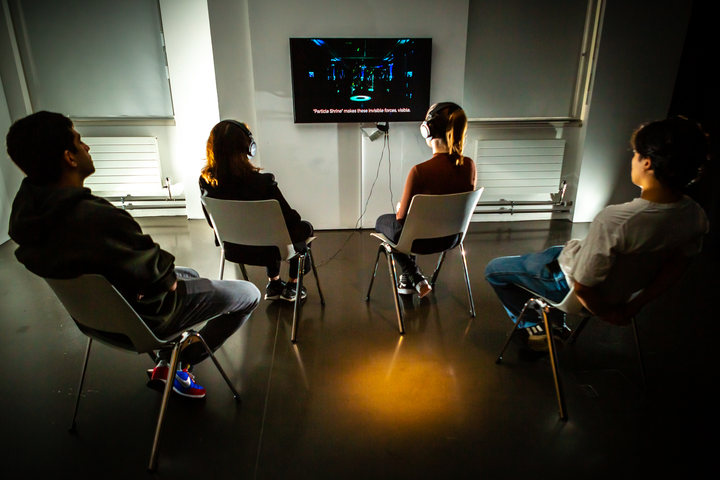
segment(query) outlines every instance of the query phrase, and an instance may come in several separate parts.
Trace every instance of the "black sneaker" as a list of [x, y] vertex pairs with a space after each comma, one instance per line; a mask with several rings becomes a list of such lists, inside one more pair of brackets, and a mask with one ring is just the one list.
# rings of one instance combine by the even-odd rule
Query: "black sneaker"
[[[297, 292], [296, 293], [297, 282], [287, 282], [280, 298], [284, 300], [292, 302], [296, 300]], [[307, 295], [307, 291], [305, 287], [302, 287], [302, 290], [300, 298], [301, 300], [305, 299]]]
[[[528, 335], [527, 344], [530, 349], [539, 352], [548, 352], [547, 337], [543, 324], [539, 324], [527, 328]], [[553, 325], [551, 327], [554, 338], [555, 346], [556, 350], [561, 350], [564, 346], [565, 341], [569, 338], [572, 332], [565, 324], [561, 327]]]
[[286, 283], [280, 279], [269, 281], [266, 287], [265, 300], [274, 300], [280, 298], [284, 290]]
[[432, 288], [429, 284], [426, 278], [421, 274], [413, 274], [410, 278], [414, 291], [418, 293], [419, 298], [423, 298], [429, 293], [431, 292]]
[[398, 293], [402, 295], [412, 295], [415, 291], [414, 287], [411, 282], [407, 274], [401, 274], [398, 284]]

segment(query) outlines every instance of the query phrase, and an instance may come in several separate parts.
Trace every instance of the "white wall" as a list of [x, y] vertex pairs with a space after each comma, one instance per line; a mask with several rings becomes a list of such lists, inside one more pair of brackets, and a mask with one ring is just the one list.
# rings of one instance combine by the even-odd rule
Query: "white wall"
[[[0, 132], [2, 132], [3, 144], [2, 152], [0, 150], [0, 245], [9, 239], [8, 233], [8, 223], [12, 202], [23, 178], [23, 174], [9, 158], [6, 153], [4, 138], [11, 124], [11, 120], [7, 102], [4, 95], [0, 95]], [[4, 91], [2, 80], [0, 78], [0, 92]]]
[[637, 0], [630, 2], [619, 0], [607, 0], [592, 97], [585, 127], [585, 137], [576, 203], [573, 222], [590, 222], [605, 205], [626, 202], [639, 195], [639, 189], [630, 182], [630, 161], [632, 156], [629, 141], [632, 131], [643, 122], [664, 118], [667, 114], [672, 95], [692, 4], [683, 0]]
[[[218, 81], [218, 93], [221, 112], [246, 117], [237, 119], [252, 124], [252, 111], [237, 98], [246, 93], [249, 81], [246, 77], [251, 68], [257, 122], [253, 132], [259, 147], [259, 162], [266, 171], [274, 173], [288, 202], [317, 228], [349, 228], [355, 225], [372, 183], [383, 141], [371, 143], [363, 139], [359, 124], [293, 124], [293, 117], [288, 37], [433, 37], [433, 61], [431, 101], [462, 101], [468, 4], [468, 0], [437, 1], [367, 0], [363, 1], [333, 0], [210, 0], [208, 4], [213, 32], [216, 72], [226, 71], [238, 82]], [[391, 124], [391, 149], [394, 199], [398, 202], [407, 173], [412, 166], [430, 157], [430, 151], [419, 136], [418, 124], [399, 124]], [[386, 168], [376, 186], [366, 217], [372, 226], [378, 214], [389, 212], [390, 206]], [[243, 36], [249, 25], [251, 65], [247, 63], [247, 39]], [[243, 19], [245, 1], [247, 5], [248, 24]], [[228, 42], [216, 42], [216, 34]], [[225, 109], [225, 101], [234, 106]], [[231, 32], [233, 24], [239, 31]]]
[[469, 117], [478, 118], [556, 117], [566, 117], [570, 115], [587, 10], [587, 0], [474, 0], [470, 2], [465, 81], [465, 93], [463, 106]]
[[205, 145], [209, 132], [219, 120], [217, 93], [207, 4], [206, 0], [160, 0], [161, 15], [165, 34], [167, 56], [175, 114], [177, 146], [175, 164], [180, 165], [183, 173], [188, 218], [204, 218], [199, 198], [200, 196], [198, 181], [205, 156]]

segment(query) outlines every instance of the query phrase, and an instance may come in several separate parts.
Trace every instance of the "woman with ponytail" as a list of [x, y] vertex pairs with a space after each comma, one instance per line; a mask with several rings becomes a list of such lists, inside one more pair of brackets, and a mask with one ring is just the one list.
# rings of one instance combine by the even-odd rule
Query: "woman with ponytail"
[[[396, 214], [381, 215], [377, 220], [375, 229], [394, 242], [398, 240], [413, 196], [420, 194], [438, 195], [468, 192], [475, 190], [476, 180], [475, 164], [472, 159], [463, 156], [463, 151], [467, 126], [467, 117], [459, 105], [449, 102], [442, 102], [431, 106], [421, 127], [421, 133], [433, 153], [432, 158], [413, 167], [408, 175], [401, 200], [398, 206]], [[421, 299], [430, 292], [431, 288], [415, 261], [415, 257], [406, 255], [399, 252], [394, 252], [394, 257], [403, 270], [399, 280], [398, 291], [402, 294], [412, 294], [415, 290]], [[451, 238], [436, 240], [450, 248], [459, 242], [459, 238]]]

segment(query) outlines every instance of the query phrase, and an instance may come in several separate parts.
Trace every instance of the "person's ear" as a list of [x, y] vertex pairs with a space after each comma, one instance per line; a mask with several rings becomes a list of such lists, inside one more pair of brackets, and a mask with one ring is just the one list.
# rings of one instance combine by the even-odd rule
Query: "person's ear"
[[73, 153], [68, 150], [65, 150], [63, 156], [63, 161], [68, 167], [75, 168], [78, 166], [77, 162]]
[[652, 162], [650, 158], [648, 157], [641, 157], [641, 159], [640, 160], [644, 170], [653, 170], [652, 167]]

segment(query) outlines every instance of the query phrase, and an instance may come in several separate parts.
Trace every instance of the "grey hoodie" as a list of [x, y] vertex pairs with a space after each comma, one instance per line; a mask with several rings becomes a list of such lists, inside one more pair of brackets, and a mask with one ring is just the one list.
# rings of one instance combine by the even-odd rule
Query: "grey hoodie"
[[[104, 199], [94, 196], [88, 188], [39, 186], [33, 184], [25, 177], [13, 203], [9, 229], [10, 236], [19, 246], [15, 253], [16, 257], [30, 271], [40, 276], [50, 278], [71, 278], [90, 273], [101, 274], [107, 278], [153, 329], [163, 324], [174, 311], [177, 301], [176, 291], [169, 292], [176, 280], [173, 255], [163, 250], [147, 235], [143, 234], [140, 226], [128, 213], [115, 207]], [[141, 301], [136, 300], [139, 294], [144, 295]]]

